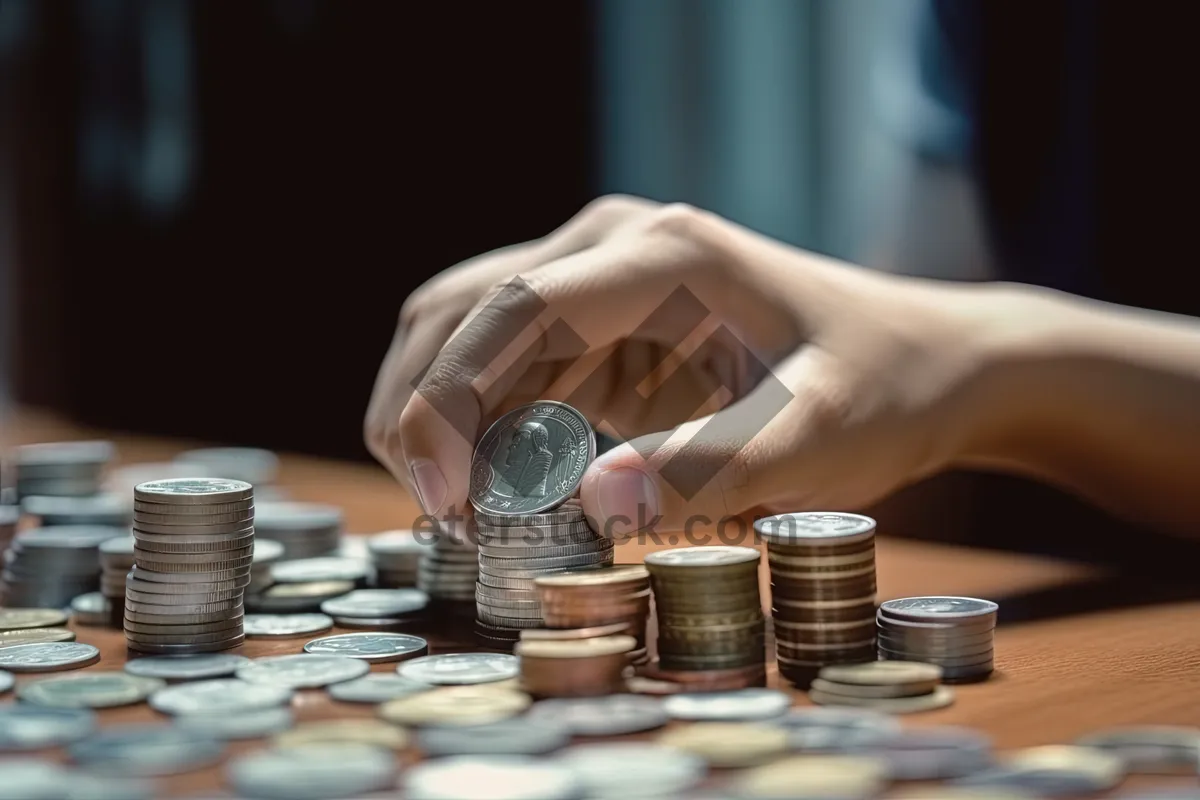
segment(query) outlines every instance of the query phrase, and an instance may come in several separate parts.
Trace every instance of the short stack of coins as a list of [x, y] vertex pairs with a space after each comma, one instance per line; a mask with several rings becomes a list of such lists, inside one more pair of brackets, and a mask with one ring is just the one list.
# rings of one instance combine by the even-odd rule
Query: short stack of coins
[[104, 470], [115, 456], [115, 448], [109, 441], [82, 441], [27, 445], [16, 449], [15, 458], [16, 490], [18, 497], [42, 496], [84, 497], [99, 493], [102, 487]]
[[765, 672], [765, 628], [759, 584], [760, 552], [755, 548], [726, 546], [682, 548], [651, 553], [644, 560], [650, 576], [656, 608], [658, 669], [666, 671], [743, 671], [756, 677]]
[[858, 514], [806, 512], [779, 515], [755, 521], [755, 531], [766, 544], [771, 578], [773, 627], [779, 674], [800, 688], [807, 688], [824, 666], [875, 661], [875, 610], [876, 578], [874, 546], [875, 520]]
[[283, 559], [285, 552], [283, 545], [273, 540], [262, 538], [256, 532], [253, 542], [254, 547], [250, 573], [250, 580], [245, 589], [245, 596], [262, 594], [274, 584], [271, 566]]
[[515, 652], [520, 658], [520, 682], [523, 690], [537, 697], [586, 697], [607, 695], [622, 691], [624, 683], [624, 672], [629, 663], [629, 653], [636, 643], [633, 637], [621, 635], [569, 640], [522, 640], [515, 646]]
[[256, 533], [264, 538], [279, 542], [285, 549], [283, 560], [296, 560], [334, 555], [339, 548], [344, 524], [344, 513], [339, 507], [318, 503], [290, 502], [262, 502], [257, 507], [254, 521]]
[[991, 601], [966, 597], [930, 596], [889, 600], [880, 605], [877, 616], [879, 657], [886, 660], [926, 662], [941, 667], [943, 683], [965, 683], [983, 680], [992, 674], [994, 667], [994, 634], [999, 606]]
[[246, 482], [212, 478], [181, 479], [148, 482], [134, 488], [134, 566], [127, 579], [125, 606], [125, 631], [128, 648], [148, 654], [193, 654], [224, 650], [243, 643], [243, 593], [250, 580], [254, 548], [254, 507], [252, 486]]
[[431, 534], [415, 532], [411, 530], [394, 530], [383, 532], [370, 537], [367, 541], [367, 548], [375, 568], [375, 587], [380, 588], [411, 588], [417, 585], [422, 556], [432, 543]]
[[132, 507], [128, 495], [119, 495], [110, 491], [85, 497], [26, 496], [22, 501], [21, 506], [23, 513], [37, 518], [42, 527], [70, 525], [97, 525], [128, 528], [132, 520]]
[[417, 588], [425, 592], [433, 605], [455, 616], [470, 618], [474, 616], [474, 591], [479, 571], [477, 546], [467, 538], [441, 531], [429, 534], [432, 540], [423, 553], [418, 567]]
[[4, 568], [0, 575], [0, 606], [21, 607], [62, 608], [68, 606], [74, 597], [98, 590], [100, 574], [99, 546], [108, 539], [127, 536], [126, 530], [114, 527], [73, 525], [30, 529], [20, 532], [14, 537], [4, 555]]
[[475, 515], [479, 545], [479, 581], [476, 588], [477, 632], [488, 644], [515, 643], [523, 629], [543, 626], [543, 613], [535, 580], [541, 576], [569, 570], [606, 568], [613, 564], [614, 543], [591, 529], [579, 502], [571, 501], [543, 513], [506, 516], [479, 511]]
[[127, 575], [134, 566], [134, 541], [132, 536], [121, 536], [103, 541], [99, 547], [99, 558], [101, 570], [100, 583], [100, 592], [108, 600], [111, 617], [110, 625], [115, 628], [122, 628], [124, 623], [124, 607]]
[[954, 699], [954, 690], [941, 685], [942, 669], [935, 664], [895, 661], [871, 661], [858, 664], [833, 665], [822, 668], [810, 687], [809, 698], [815, 703], [821, 705], [865, 708], [888, 713], [901, 714], [932, 710], [950, 705]]
[[646, 643], [646, 632], [651, 596], [649, 573], [643, 565], [621, 565], [608, 568], [556, 573], [539, 577], [534, 580], [541, 609], [543, 623], [550, 630], [575, 632], [579, 638], [592, 638], [586, 633], [592, 631], [600, 637], [611, 631], [616, 624], [625, 626], [622, 632], [634, 638], [634, 647], [628, 653], [629, 662], [637, 667], [649, 661]]

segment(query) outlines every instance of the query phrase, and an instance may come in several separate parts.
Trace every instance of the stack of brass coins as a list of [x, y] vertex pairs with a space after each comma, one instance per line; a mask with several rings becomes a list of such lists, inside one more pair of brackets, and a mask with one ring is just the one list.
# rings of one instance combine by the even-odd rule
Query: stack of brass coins
[[343, 510], [335, 506], [317, 503], [286, 502], [261, 502], [257, 507], [254, 521], [257, 534], [264, 538], [279, 542], [284, 548], [283, 560], [296, 560], [333, 555], [339, 549], [344, 520]]
[[110, 625], [115, 628], [123, 627], [126, 584], [127, 576], [134, 565], [134, 541], [132, 536], [119, 536], [102, 542], [99, 547], [99, 558], [101, 570], [100, 591], [108, 601], [111, 616]]
[[115, 449], [110, 442], [91, 441], [87, 442], [64, 442], [29, 445], [17, 448], [15, 455], [16, 491], [20, 498], [32, 496], [60, 496], [81, 497], [94, 495], [101, 492], [104, 468], [114, 459]]
[[127, 579], [125, 602], [125, 630], [128, 647], [145, 653], [186, 654], [220, 651], [243, 643], [243, 594], [250, 580], [254, 548], [254, 509], [252, 485], [222, 478], [166, 479], [137, 486], [134, 495], [134, 566]]
[[664, 670], [693, 671], [739, 670], [765, 672], [765, 630], [758, 576], [760, 553], [755, 548], [724, 546], [682, 548], [652, 553], [644, 558], [653, 589], [658, 627], [658, 668]]
[[635, 646], [628, 654], [631, 665], [643, 665], [650, 659], [646, 645], [646, 631], [651, 595], [649, 573], [643, 565], [622, 565], [609, 568], [556, 573], [539, 577], [534, 580], [545, 626], [550, 629], [578, 632], [581, 638], [592, 638], [581, 634], [595, 630], [600, 637], [612, 631], [613, 625], [624, 625], [623, 632], [634, 638]]
[[477, 632], [488, 644], [515, 643], [523, 629], [543, 626], [543, 614], [535, 581], [538, 577], [568, 570], [610, 567], [613, 561], [614, 544], [591, 529], [578, 502], [568, 502], [549, 512], [508, 517], [477, 511], [475, 518], [478, 526], [479, 556], [479, 581], [476, 588]]
[[944, 683], [965, 683], [987, 679], [994, 670], [994, 634], [998, 613], [998, 605], [991, 601], [966, 597], [931, 596], [904, 598], [886, 601], [880, 605], [877, 616], [879, 656], [886, 660], [916, 661], [939, 665]]
[[540, 697], [573, 697], [600, 696], [621, 692], [624, 681], [624, 671], [629, 662], [628, 655], [636, 643], [633, 637], [621, 635], [569, 640], [522, 640], [516, 645], [515, 652], [520, 658], [520, 674], [521, 688], [532, 695]]
[[875, 661], [875, 604], [876, 582], [874, 547], [875, 520], [858, 514], [809, 512], [779, 515], [755, 521], [755, 530], [766, 543], [771, 578], [774, 637], [780, 675], [803, 689], [808, 687], [824, 666]]
[[380, 588], [405, 588], [416, 587], [422, 554], [426, 552], [431, 542], [429, 533], [420, 533], [409, 530], [393, 530], [371, 536], [367, 541], [367, 548], [375, 568], [375, 587]]

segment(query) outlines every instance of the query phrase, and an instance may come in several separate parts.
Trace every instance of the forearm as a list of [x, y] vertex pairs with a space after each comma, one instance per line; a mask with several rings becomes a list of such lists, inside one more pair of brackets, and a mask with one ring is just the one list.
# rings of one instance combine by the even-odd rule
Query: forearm
[[960, 466], [998, 469], [1033, 476], [1076, 492], [1112, 512], [1155, 528], [1200, 537], [1200, 320], [1095, 303], [1040, 289], [999, 285], [982, 290], [990, 295], [983, 332], [980, 377], [970, 391], [969, 401], [982, 410], [961, 455]]

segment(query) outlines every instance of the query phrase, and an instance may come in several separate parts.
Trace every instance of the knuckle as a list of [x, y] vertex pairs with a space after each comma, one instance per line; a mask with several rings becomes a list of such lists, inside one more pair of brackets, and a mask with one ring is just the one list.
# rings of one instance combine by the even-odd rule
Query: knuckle
[[697, 238], [706, 222], [706, 215], [694, 206], [684, 203], [671, 203], [660, 207], [647, 217], [644, 232], [653, 235], [659, 235], [689, 239]]
[[592, 200], [577, 214], [576, 219], [590, 226], [608, 227], [616, 224], [630, 217], [656, 208], [658, 204], [645, 199], [623, 194], [610, 194]]

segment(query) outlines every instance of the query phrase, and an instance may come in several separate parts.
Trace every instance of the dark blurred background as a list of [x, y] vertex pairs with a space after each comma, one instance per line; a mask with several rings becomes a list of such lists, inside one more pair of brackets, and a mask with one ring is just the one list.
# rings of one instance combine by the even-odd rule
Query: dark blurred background
[[1121, 302], [1195, 313], [1198, 306], [1189, 236], [1192, 73], [1174, 7], [1064, 0], [1034, 4], [908, 0], [689, 0], [425, 4], [331, 0], [61, 0], [0, 0], [0, 265], [13, 395], [97, 426], [364, 459], [360, 420], [404, 297], [433, 274], [472, 255], [547, 233], [599, 194], [620, 191], [701, 205], [797, 245], [884, 269], [968, 280], [997, 277], [1031, 281]]

